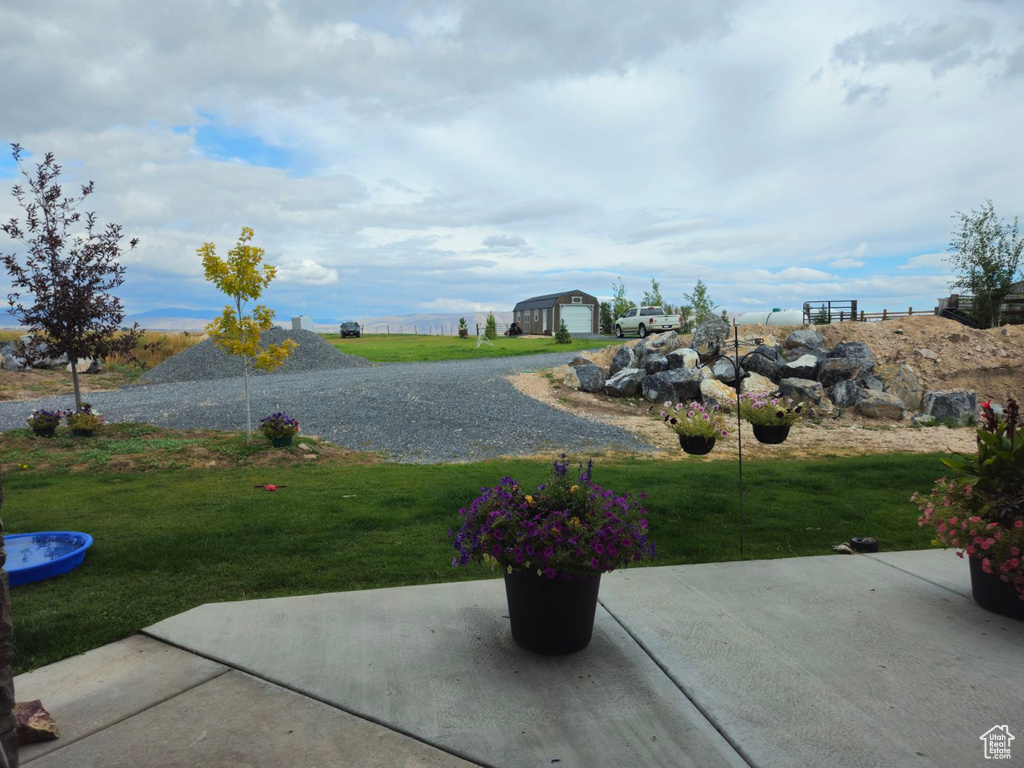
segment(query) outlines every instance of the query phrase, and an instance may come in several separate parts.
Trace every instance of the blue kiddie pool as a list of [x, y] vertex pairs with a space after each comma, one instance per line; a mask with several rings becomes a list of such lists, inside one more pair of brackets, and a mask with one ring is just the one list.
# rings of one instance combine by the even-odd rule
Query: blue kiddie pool
[[83, 562], [86, 551], [93, 543], [93, 539], [89, 534], [69, 531], [50, 531], [37, 533], [16, 534], [4, 536], [7, 558], [5, 568], [8, 574], [11, 587], [51, 578], [72, 571]]

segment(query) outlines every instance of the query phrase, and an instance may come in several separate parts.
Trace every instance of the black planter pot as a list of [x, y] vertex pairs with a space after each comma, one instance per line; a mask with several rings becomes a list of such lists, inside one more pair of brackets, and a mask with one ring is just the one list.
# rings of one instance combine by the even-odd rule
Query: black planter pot
[[47, 429], [33, 429], [34, 435], [38, 437], [50, 438], [54, 437], [55, 433], [55, 427]]
[[787, 439], [790, 429], [790, 425], [752, 425], [755, 438], [761, 443], [766, 444], [781, 444]]
[[988, 574], [983, 571], [981, 558], [969, 557], [972, 591], [973, 598], [978, 605], [988, 610], [1001, 615], [1020, 620], [1024, 620], [1024, 601], [1019, 599], [1019, 594], [1014, 584], [1002, 581], [998, 574]]
[[679, 434], [679, 439], [681, 447], [686, 453], [694, 455], [704, 455], [710, 452], [713, 448], [716, 442], [715, 438], [707, 438], [700, 436], [691, 436]]
[[601, 576], [583, 579], [551, 579], [531, 573], [515, 572], [504, 576], [513, 639], [522, 648], [539, 654], [556, 655], [572, 653], [584, 649], [591, 640]]
[[72, 428], [71, 432], [73, 436], [78, 437], [93, 437], [95, 430], [78, 429]]

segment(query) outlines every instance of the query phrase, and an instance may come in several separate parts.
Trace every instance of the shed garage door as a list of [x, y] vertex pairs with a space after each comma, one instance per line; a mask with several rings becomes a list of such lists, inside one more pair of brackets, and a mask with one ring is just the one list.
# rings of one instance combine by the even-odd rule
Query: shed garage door
[[574, 334], [588, 334], [593, 332], [593, 308], [589, 305], [561, 305], [560, 312], [560, 316], [564, 320], [569, 331]]

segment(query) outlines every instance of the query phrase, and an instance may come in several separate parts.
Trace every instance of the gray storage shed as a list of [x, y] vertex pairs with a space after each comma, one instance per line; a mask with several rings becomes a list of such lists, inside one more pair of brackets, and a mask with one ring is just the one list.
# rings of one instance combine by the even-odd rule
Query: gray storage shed
[[597, 298], [578, 290], [573, 290], [529, 298], [516, 304], [513, 311], [513, 318], [525, 333], [551, 335], [558, 329], [560, 321], [564, 319], [571, 334], [599, 334], [599, 302]]

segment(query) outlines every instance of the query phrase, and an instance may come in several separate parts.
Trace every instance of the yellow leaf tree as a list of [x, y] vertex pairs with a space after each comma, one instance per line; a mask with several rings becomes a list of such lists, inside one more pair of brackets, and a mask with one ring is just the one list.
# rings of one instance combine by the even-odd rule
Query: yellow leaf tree
[[206, 280], [212, 282], [233, 300], [234, 306], [227, 305], [220, 316], [207, 325], [206, 330], [215, 344], [231, 355], [241, 357], [245, 386], [246, 422], [247, 441], [252, 442], [252, 428], [249, 385], [249, 374], [254, 370], [272, 370], [282, 365], [298, 344], [288, 338], [280, 344], [272, 344], [262, 349], [260, 342], [262, 333], [273, 327], [274, 312], [263, 305], [255, 305], [249, 313], [243, 314], [246, 303], [258, 299], [276, 275], [276, 268], [270, 265], [261, 265], [265, 250], [250, 244], [254, 235], [253, 228], [243, 227], [237, 243], [224, 260], [218, 257], [213, 243], [206, 243], [196, 251], [202, 259]]

